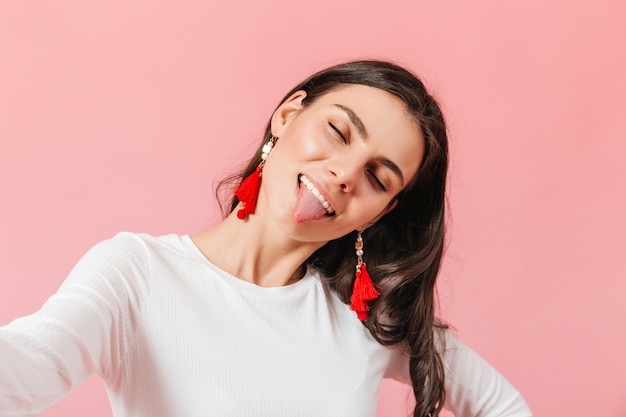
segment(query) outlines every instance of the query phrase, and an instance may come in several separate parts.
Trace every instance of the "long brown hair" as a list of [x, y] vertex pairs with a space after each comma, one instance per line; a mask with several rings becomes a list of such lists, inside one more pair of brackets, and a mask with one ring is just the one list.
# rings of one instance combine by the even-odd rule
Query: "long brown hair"
[[[366, 251], [363, 257], [373, 280], [382, 295], [370, 304], [372, 310], [364, 324], [378, 342], [384, 345], [407, 344], [410, 356], [410, 374], [417, 403], [413, 415], [417, 417], [438, 416], [444, 402], [444, 371], [441, 358], [435, 345], [435, 333], [446, 327], [437, 320], [435, 313], [435, 284], [444, 251], [445, 217], [445, 191], [448, 160], [448, 145], [445, 121], [437, 101], [428, 93], [422, 81], [408, 70], [389, 62], [366, 60], [345, 63], [331, 67], [314, 74], [287, 93], [281, 103], [297, 91], [302, 90], [307, 94], [303, 102], [305, 106], [336, 87], [348, 84], [359, 84], [374, 87], [388, 92], [401, 99], [420, 126], [425, 142], [425, 151], [417, 174], [396, 197], [398, 202], [395, 208], [381, 218], [363, 234]], [[354, 277], [354, 258], [353, 247], [356, 236], [355, 232], [327, 243], [307, 260], [308, 264], [319, 270], [342, 301], [349, 304]], [[260, 161], [260, 148], [272, 135], [269, 121], [263, 139], [255, 155], [244, 170], [222, 181], [218, 187], [218, 196], [222, 188], [238, 184], [255, 170]], [[225, 215], [235, 209], [239, 201], [234, 196]]]

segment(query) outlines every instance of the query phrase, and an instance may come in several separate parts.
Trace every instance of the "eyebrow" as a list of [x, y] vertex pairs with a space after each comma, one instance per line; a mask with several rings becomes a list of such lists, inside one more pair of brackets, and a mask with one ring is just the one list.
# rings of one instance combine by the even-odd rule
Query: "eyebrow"
[[[346, 113], [350, 120], [357, 129], [363, 140], [367, 140], [368, 134], [364, 124], [355, 112], [348, 107], [340, 104], [335, 104], [335, 106], [342, 110]], [[404, 177], [402, 172], [398, 166], [392, 161], [387, 158], [383, 157], [379, 157], [375, 159], [382, 165], [389, 169], [399, 177], [402, 186], [404, 186]]]
[[367, 139], [368, 134], [364, 124], [354, 111], [347, 107], [340, 104], [335, 104], [335, 106], [339, 108], [345, 112], [348, 116], [351, 121], [355, 126], [364, 140]]
[[404, 186], [404, 177], [402, 172], [398, 166], [392, 161], [384, 157], [379, 157], [375, 159], [382, 165], [383, 165], [389, 169], [393, 172], [399, 177], [401, 184], [401, 186]]

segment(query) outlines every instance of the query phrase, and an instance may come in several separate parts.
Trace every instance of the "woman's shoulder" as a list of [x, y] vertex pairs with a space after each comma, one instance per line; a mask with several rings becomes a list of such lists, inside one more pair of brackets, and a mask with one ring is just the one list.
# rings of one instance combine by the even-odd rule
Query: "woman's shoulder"
[[100, 256], [109, 254], [113, 256], [125, 255], [126, 257], [139, 256], [149, 256], [157, 254], [164, 254], [170, 252], [185, 254], [189, 252], [187, 240], [189, 239], [187, 235], [170, 234], [157, 236], [146, 233], [139, 233], [124, 231], [118, 233], [112, 237], [98, 243], [90, 250], [98, 252]]
[[145, 233], [125, 232], [118, 233], [112, 237], [101, 241], [92, 246], [82, 257], [73, 269], [74, 275], [78, 272], [91, 275], [95, 274], [103, 276], [117, 275], [126, 277], [133, 276], [149, 276], [153, 267], [155, 260], [174, 256], [179, 257], [183, 255], [190, 256], [185, 244], [185, 237], [174, 234], [155, 236]]
[[147, 233], [124, 231], [120, 231], [112, 237], [101, 242], [105, 244], [121, 246], [139, 246], [149, 250], [157, 250], [166, 247], [172, 247], [174, 248], [182, 246], [182, 243], [186, 236], [175, 234], [155, 235]]

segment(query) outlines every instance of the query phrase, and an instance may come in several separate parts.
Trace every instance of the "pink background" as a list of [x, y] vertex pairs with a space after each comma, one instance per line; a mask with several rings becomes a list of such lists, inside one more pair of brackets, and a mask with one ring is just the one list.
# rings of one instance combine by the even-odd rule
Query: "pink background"
[[[56, 289], [76, 260], [93, 244], [122, 230], [153, 233], [196, 233], [218, 219], [211, 188], [233, 165], [247, 158], [275, 104], [292, 85], [311, 72], [346, 59], [367, 57], [390, 58], [417, 71], [442, 101], [450, 124], [452, 153], [450, 245], [439, 288], [444, 318], [456, 327], [458, 336], [491, 362], [519, 388], [538, 416], [626, 416], [626, 334], [623, 320], [626, 316], [626, 191], [626, 3], [618, 0], [573, 1], [329, 1], [305, 2], [277, 0], [240, 2], [55, 0], [34, 2], [8, 1], [0, 3], [0, 315], [0, 324], [33, 311]], [[101, 382], [95, 377], [44, 416], [111, 416]], [[403, 416], [408, 408], [406, 388], [387, 382], [381, 391], [379, 416]]]

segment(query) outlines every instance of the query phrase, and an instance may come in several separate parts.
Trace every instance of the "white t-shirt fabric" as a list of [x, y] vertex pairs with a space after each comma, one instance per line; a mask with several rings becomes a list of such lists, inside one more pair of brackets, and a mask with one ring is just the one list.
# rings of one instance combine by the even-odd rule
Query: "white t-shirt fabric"
[[[115, 417], [300, 416], [375, 417], [378, 388], [383, 376], [409, 382], [407, 359], [398, 348], [383, 347], [375, 341], [356, 315], [331, 292], [315, 270], [309, 269], [301, 280], [289, 286], [264, 288], [227, 274], [204, 257], [189, 236], [168, 235], [159, 237], [125, 232], [96, 245], [79, 261], [61, 287], [35, 314], [18, 319], [0, 329], [0, 417], [32, 416], [44, 412], [96, 372], [103, 378]], [[457, 417], [532, 416], [522, 397], [497, 371], [448, 333], [443, 357], [446, 370], [446, 405]]]

